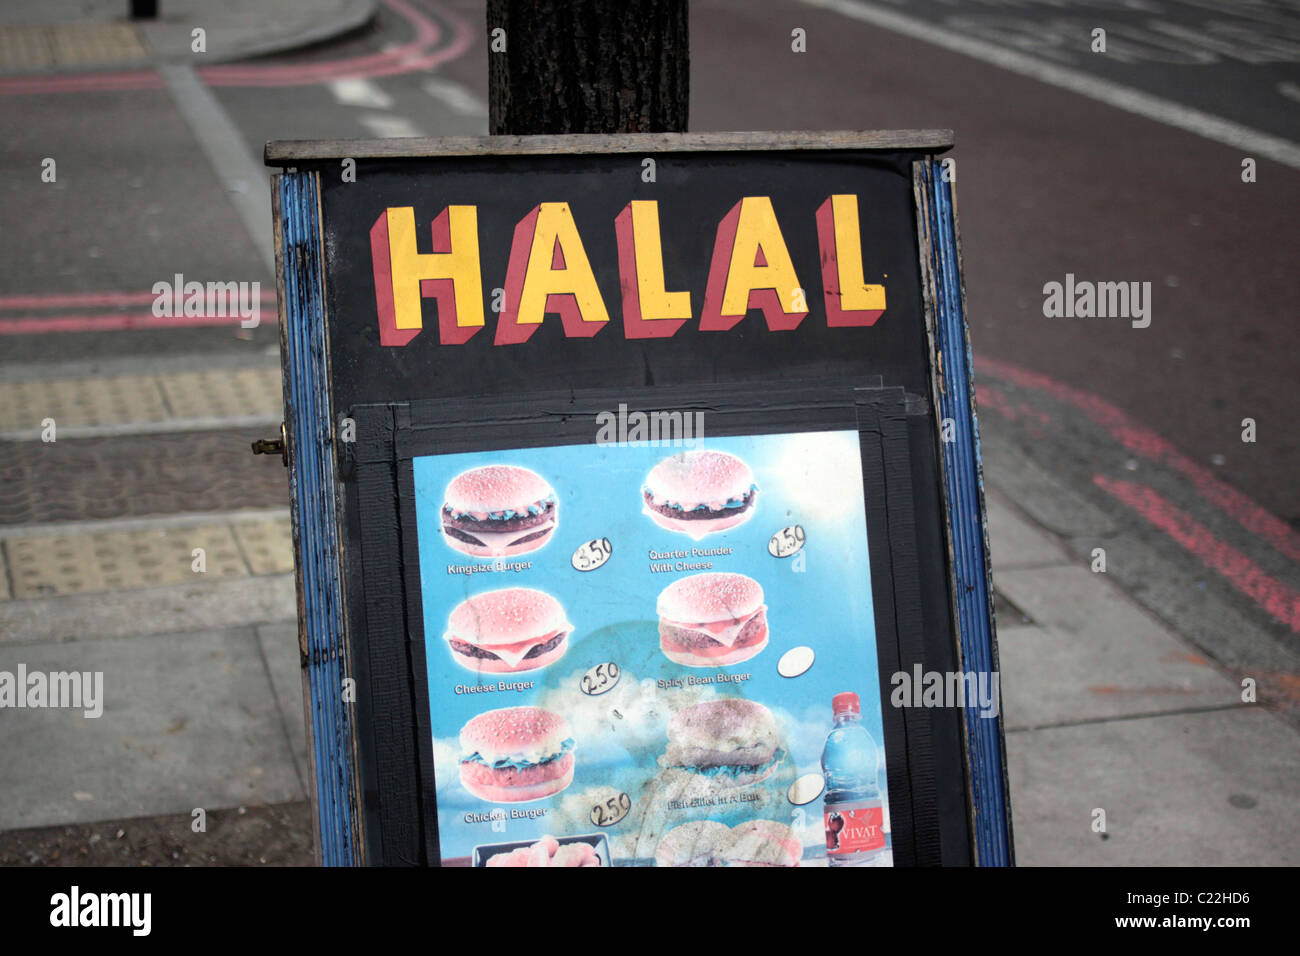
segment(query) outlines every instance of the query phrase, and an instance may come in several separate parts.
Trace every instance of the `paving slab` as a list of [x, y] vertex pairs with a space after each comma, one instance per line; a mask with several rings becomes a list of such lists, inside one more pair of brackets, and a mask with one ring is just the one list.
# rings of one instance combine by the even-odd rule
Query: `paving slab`
[[275, 575], [208, 581], [108, 594], [81, 594], [64, 597], [0, 602], [0, 647], [10, 645], [105, 640], [195, 630], [224, 628], [297, 619], [294, 575], [288, 574]]
[[[1300, 866], [1300, 845], [1291, 837], [1300, 831], [1300, 736], [1257, 704], [1237, 708], [1008, 733], [1007, 745], [1018, 864], [1033, 866]], [[1093, 832], [1094, 809], [1105, 810], [1106, 834]]]
[[1213, 706], [1226, 706], [1240, 701], [1240, 688], [1197, 651], [1165, 628], [1100, 575], [1075, 565], [994, 572], [998, 589], [1039, 626], [1002, 628], [998, 635], [1004, 709], [1008, 728], [1034, 727], [1139, 714], [1150, 714]]
[[1204, 659], [1166, 641], [1132, 641], [1123, 633], [1094, 633], [1086, 639], [1050, 627], [1017, 627], [998, 630], [1004, 724], [1008, 731], [1137, 715], [1177, 712], [1193, 708], [1230, 706], [1240, 702], [1240, 687], [1218, 672]]
[[308, 774], [307, 744], [298, 627], [296, 622], [259, 625], [256, 631], [267, 665], [277, 704], [287, 731], [296, 768], [306, 787]]
[[997, 570], [1068, 563], [1071, 559], [1056, 537], [1036, 527], [1018, 514], [1009, 499], [993, 489], [986, 489], [985, 497], [992, 563]]
[[0, 669], [14, 672], [21, 661], [30, 673], [72, 670], [103, 673], [103, 716], [93, 719], [68, 709], [5, 709], [0, 716], [6, 754], [25, 754], [25, 759], [0, 762], [0, 829], [78, 822], [298, 800], [304, 796], [285, 729], [253, 627], [232, 629], [69, 643], [0, 647]]

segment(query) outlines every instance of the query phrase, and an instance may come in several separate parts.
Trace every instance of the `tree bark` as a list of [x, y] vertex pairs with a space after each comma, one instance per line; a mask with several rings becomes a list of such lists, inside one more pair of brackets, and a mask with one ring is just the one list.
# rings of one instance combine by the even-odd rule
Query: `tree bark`
[[[489, 51], [489, 127], [492, 134], [683, 132], [687, 129], [689, 86], [688, 0], [487, 0], [487, 23]], [[505, 51], [497, 51], [501, 38], [496, 29], [504, 29]]]

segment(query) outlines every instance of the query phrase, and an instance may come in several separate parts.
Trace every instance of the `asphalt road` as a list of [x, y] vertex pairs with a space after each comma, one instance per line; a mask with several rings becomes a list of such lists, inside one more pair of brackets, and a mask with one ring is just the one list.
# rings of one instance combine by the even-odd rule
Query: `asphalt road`
[[[968, 299], [983, 421], [998, 441], [1000, 468], [1030, 462], [1134, 532], [1161, 564], [1133, 564], [1124, 586], [1161, 592], [1176, 611], [1182, 587], [1216, 592], [1245, 623], [1282, 647], [1300, 630], [1300, 505], [1295, 300], [1300, 169], [1251, 150], [1261, 143], [1283, 156], [1300, 129], [1296, 63], [1300, 56], [1300, 12], [1294, 3], [1139, 2], [1075, 4], [975, 1], [860, 4], [847, 0], [713, 0], [692, 4], [692, 130], [952, 127]], [[274, 325], [114, 330], [127, 305], [58, 297], [137, 292], [171, 276], [274, 283], [236, 208], [240, 192], [264, 188], [212, 165], [175, 97], [156, 85], [105, 91], [12, 89], [0, 82], [6, 227], [0, 238], [0, 370], [28, 375], [34, 363], [119, 363], [122, 368], [216, 353], [265, 361], [276, 350]], [[481, 2], [414, 0], [404, 11], [385, 4], [374, 27], [339, 44], [203, 76], [255, 162], [266, 139], [484, 134], [487, 66]], [[1049, 318], [1043, 313], [1045, 283], [1079, 280], [1150, 282], [1150, 326], [1135, 329], [1128, 319]], [[1058, 84], [989, 62], [999, 50], [1068, 72]], [[80, 331], [5, 332], [4, 320], [66, 318]], [[1146, 97], [1136, 112], [1115, 105], [1117, 87]], [[41, 159], [58, 157], [58, 182], [39, 183]], [[1107, 29], [1107, 53], [1091, 52], [1092, 29]], [[962, 38], [979, 40], [984, 57], [960, 51]], [[1256, 159], [1255, 182], [1241, 178], [1244, 158]], [[1255, 420], [1256, 442], [1241, 440], [1245, 418]], [[806, 53], [791, 50], [795, 29], [805, 31]], [[1208, 117], [1211, 139], [1186, 129]]]

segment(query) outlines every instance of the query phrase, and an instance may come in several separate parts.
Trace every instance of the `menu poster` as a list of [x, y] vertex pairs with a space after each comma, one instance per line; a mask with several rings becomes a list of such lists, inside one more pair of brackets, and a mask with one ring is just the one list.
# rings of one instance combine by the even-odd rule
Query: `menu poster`
[[[853, 430], [688, 439], [685, 443], [609, 442], [415, 457], [413, 469], [439, 841], [444, 866], [825, 865], [846, 821], [869, 824], [854, 838], [880, 866], [891, 860], [887, 783], [859, 435]], [[859, 803], [842, 815], [826, 805], [822, 762], [837, 706], [855, 694], [868, 749], [855, 751]]]

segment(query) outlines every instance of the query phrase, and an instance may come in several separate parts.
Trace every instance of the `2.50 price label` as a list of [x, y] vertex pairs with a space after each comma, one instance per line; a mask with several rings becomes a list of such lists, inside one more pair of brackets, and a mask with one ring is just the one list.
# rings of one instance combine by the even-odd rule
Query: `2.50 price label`
[[614, 661], [599, 664], [587, 671], [582, 677], [580, 683], [580, 688], [583, 693], [589, 696], [597, 696], [611, 690], [618, 682], [622, 672]]
[[783, 529], [774, 534], [769, 541], [768, 548], [770, 554], [777, 558], [786, 558], [798, 553], [804, 546], [806, 538], [805, 532], [801, 525], [795, 525]]
[[607, 827], [612, 826], [622, 820], [629, 813], [632, 803], [630, 796], [625, 792], [621, 792], [617, 796], [613, 796], [602, 802], [594, 805], [591, 810], [589, 816], [594, 826], [601, 827]]
[[609, 538], [605, 537], [586, 542], [577, 548], [572, 557], [572, 565], [576, 570], [584, 572], [594, 570], [602, 566], [612, 557], [612, 544]]

